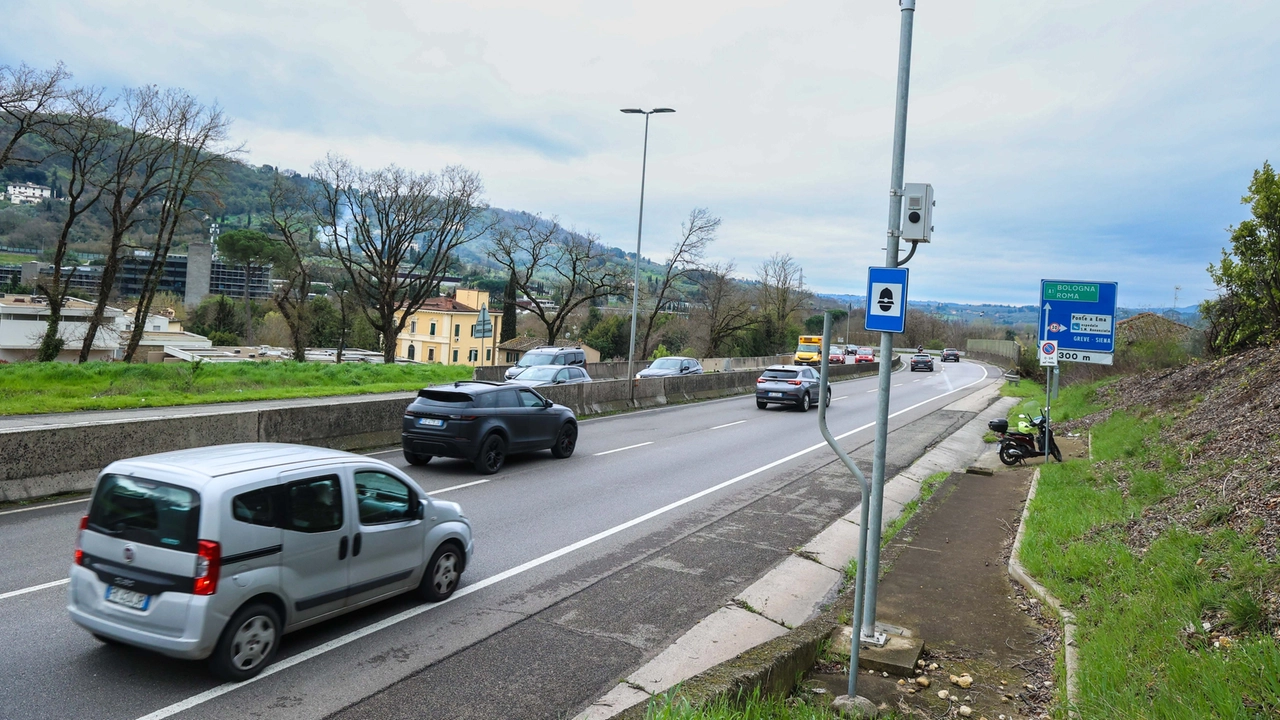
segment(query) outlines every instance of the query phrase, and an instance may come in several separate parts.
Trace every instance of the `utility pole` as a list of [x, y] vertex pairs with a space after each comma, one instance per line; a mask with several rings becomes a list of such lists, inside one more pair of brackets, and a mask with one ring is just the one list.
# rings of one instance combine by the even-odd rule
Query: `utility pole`
[[[882, 647], [888, 639], [877, 628], [875, 623], [885, 474], [889, 407], [894, 333], [881, 332], [877, 417], [873, 467], [869, 500], [870, 526], [868, 530], [866, 587], [860, 641]], [[895, 122], [890, 188], [890, 197], [885, 267], [896, 268], [899, 264], [899, 239], [901, 232], [906, 130], [910, 72], [911, 49], [915, 0], [899, 0], [901, 15]]]

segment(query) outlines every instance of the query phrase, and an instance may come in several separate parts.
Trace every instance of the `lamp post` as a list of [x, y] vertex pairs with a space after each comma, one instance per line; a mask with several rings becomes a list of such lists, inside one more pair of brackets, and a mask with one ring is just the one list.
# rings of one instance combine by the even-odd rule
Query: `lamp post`
[[635, 354], [637, 327], [639, 272], [643, 218], [644, 189], [647, 166], [647, 138], [650, 115], [655, 114], [676, 112], [670, 108], [657, 108], [647, 111], [637, 108], [621, 109], [621, 112], [628, 114], [643, 114], [645, 118], [645, 127], [642, 160], [642, 176], [636, 252], [633, 286], [633, 299], [631, 317], [631, 327], [627, 377], [634, 394], [635, 381], [633, 366]]

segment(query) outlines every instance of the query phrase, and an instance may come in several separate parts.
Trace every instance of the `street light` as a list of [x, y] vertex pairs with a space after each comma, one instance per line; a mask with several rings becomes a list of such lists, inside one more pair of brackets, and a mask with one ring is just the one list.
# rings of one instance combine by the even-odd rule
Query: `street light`
[[635, 354], [637, 327], [639, 272], [643, 218], [644, 189], [647, 164], [647, 137], [650, 114], [673, 113], [675, 109], [667, 108], [658, 108], [648, 111], [637, 108], [621, 109], [621, 112], [628, 114], [643, 114], [645, 118], [645, 128], [642, 161], [642, 175], [639, 216], [637, 235], [637, 246], [634, 271], [633, 294], [633, 303], [631, 317], [631, 330], [627, 377], [634, 389], [634, 375], [633, 366]]

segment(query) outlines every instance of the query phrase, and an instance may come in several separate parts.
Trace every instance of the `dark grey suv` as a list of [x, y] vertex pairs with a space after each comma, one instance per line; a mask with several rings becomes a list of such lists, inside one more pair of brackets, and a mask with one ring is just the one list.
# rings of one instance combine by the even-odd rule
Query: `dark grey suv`
[[555, 458], [568, 458], [575, 450], [578, 430], [576, 418], [571, 408], [555, 404], [528, 388], [481, 381], [465, 381], [423, 389], [405, 411], [403, 419], [402, 445], [405, 459], [413, 465], [424, 465], [435, 456], [468, 459], [482, 474], [493, 474], [501, 468], [508, 453], [526, 452], [550, 449]]
[[[771, 404], [790, 405], [801, 411], [807, 411], [819, 401], [820, 376], [818, 371], [811, 367], [792, 365], [777, 365], [768, 367], [757, 380], [756, 403], [758, 408], [765, 409]], [[828, 384], [827, 403], [830, 406], [830, 393]]]

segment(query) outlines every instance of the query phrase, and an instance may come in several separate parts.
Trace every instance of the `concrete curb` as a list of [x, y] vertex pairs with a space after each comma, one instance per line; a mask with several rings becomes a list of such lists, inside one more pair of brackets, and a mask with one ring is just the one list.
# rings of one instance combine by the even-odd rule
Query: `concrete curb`
[[[839, 613], [852, 611], [852, 599], [839, 595], [845, 568], [856, 554], [861, 506], [856, 506], [735, 597], [734, 605], [713, 613], [583, 711], [574, 720], [603, 720], [607, 718], [644, 718], [646, 701], [679, 686], [679, 694], [694, 704], [757, 689], [769, 694], [789, 692], [798, 675], [814, 664], [821, 644], [838, 625]], [[1018, 400], [999, 397], [1000, 383], [993, 383], [942, 408], [979, 413], [885, 484], [884, 528], [900, 516], [905, 505], [918, 498], [923, 481], [934, 473], [964, 467], [982, 452], [987, 419], [1002, 417]], [[773, 634], [761, 622], [772, 624], [778, 631], [772, 638], [761, 636]]]
[[1028, 591], [1053, 608], [1061, 618], [1064, 630], [1063, 637], [1068, 715], [1072, 718], [1079, 718], [1078, 713], [1075, 709], [1078, 697], [1078, 652], [1075, 638], [1077, 628], [1074, 614], [1063, 606], [1061, 602], [1051, 594], [1028, 573], [1019, 560], [1019, 555], [1030, 506], [1036, 494], [1041, 469], [1037, 468], [1033, 474], [1031, 484], [1011, 551], [1007, 572]]

